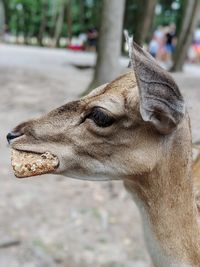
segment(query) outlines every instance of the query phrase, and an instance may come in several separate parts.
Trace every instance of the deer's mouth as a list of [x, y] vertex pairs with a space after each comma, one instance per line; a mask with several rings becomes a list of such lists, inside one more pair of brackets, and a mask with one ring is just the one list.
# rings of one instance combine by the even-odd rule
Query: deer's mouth
[[59, 162], [58, 157], [49, 152], [41, 153], [30, 152], [21, 150], [12, 149], [12, 152], [11, 161], [14, 173], [16, 177], [21, 178], [30, 177], [49, 173], [53, 173], [58, 167], [59, 166]]

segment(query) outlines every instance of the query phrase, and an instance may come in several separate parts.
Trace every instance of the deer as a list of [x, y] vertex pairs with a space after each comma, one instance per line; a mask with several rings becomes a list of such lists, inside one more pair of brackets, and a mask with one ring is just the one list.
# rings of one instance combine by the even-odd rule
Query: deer
[[159, 66], [149, 53], [135, 43], [131, 37], [126, 36], [129, 47], [129, 53], [131, 65], [131, 69], [111, 82], [98, 87], [86, 96], [66, 104], [38, 118], [27, 121], [16, 126], [7, 136], [12, 148], [22, 151], [28, 151], [34, 153], [43, 153], [47, 150], [59, 158], [59, 167], [51, 173], [79, 179], [98, 181], [122, 180], [126, 189], [131, 195], [138, 207], [141, 215], [145, 241], [154, 267], [200, 267], [200, 227], [199, 222], [200, 218], [195, 196], [192, 174], [192, 142], [190, 120], [184, 99], [177, 85], [170, 74]]

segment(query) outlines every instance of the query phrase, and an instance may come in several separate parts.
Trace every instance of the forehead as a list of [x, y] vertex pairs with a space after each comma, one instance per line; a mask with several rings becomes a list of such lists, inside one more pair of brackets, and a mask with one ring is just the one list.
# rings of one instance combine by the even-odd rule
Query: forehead
[[119, 114], [123, 112], [126, 106], [130, 101], [130, 99], [133, 105], [135, 99], [136, 102], [137, 100], [138, 94], [137, 85], [134, 73], [133, 71], [125, 74], [108, 84], [103, 85], [96, 89], [94, 89], [88, 96], [84, 97], [88, 104], [88, 106], [100, 106], [113, 112]]

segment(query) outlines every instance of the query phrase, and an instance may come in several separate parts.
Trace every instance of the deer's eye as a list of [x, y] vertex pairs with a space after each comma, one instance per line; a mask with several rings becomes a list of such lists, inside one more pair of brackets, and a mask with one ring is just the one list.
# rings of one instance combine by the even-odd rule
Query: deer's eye
[[112, 125], [114, 123], [115, 119], [111, 116], [107, 114], [103, 111], [98, 108], [93, 108], [93, 110], [91, 112], [87, 117], [89, 119], [93, 120], [98, 127], [108, 127]]

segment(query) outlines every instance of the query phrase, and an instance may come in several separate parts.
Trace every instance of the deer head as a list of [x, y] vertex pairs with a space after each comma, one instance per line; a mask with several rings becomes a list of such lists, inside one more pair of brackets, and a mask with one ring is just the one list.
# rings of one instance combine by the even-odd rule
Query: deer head
[[19, 125], [8, 135], [8, 139], [12, 141], [12, 147], [19, 150], [41, 153], [48, 151], [56, 155], [59, 159], [59, 166], [56, 172], [67, 176], [92, 179], [118, 179], [151, 171], [160, 159], [162, 151], [162, 146], [160, 145], [166, 137], [175, 131], [185, 114], [184, 102], [181, 94], [177, 86], [171, 77], [165, 70], [161, 69], [150, 55], [133, 42], [131, 45], [131, 61], [134, 69], [126, 74], [119, 77], [110, 83], [101, 86], [82, 99], [64, 105], [37, 119], [30, 120]]
[[96, 89], [81, 99], [62, 106], [37, 119], [30, 120], [17, 126], [7, 137], [14, 149], [36, 153], [50, 152], [58, 157], [59, 165], [55, 173], [75, 178], [96, 180], [113, 179], [123, 179], [126, 187], [133, 195], [141, 207], [141, 212], [146, 223], [145, 228], [147, 244], [155, 266], [163, 267], [172, 266], [182, 267], [189, 266], [199, 266], [200, 258], [199, 235], [199, 227], [197, 221], [197, 211], [194, 202], [190, 172], [191, 168], [191, 140], [189, 120], [183, 98], [176, 84], [170, 75], [158, 65], [152, 57], [127, 37], [129, 45], [130, 59], [133, 70], [111, 82]]

